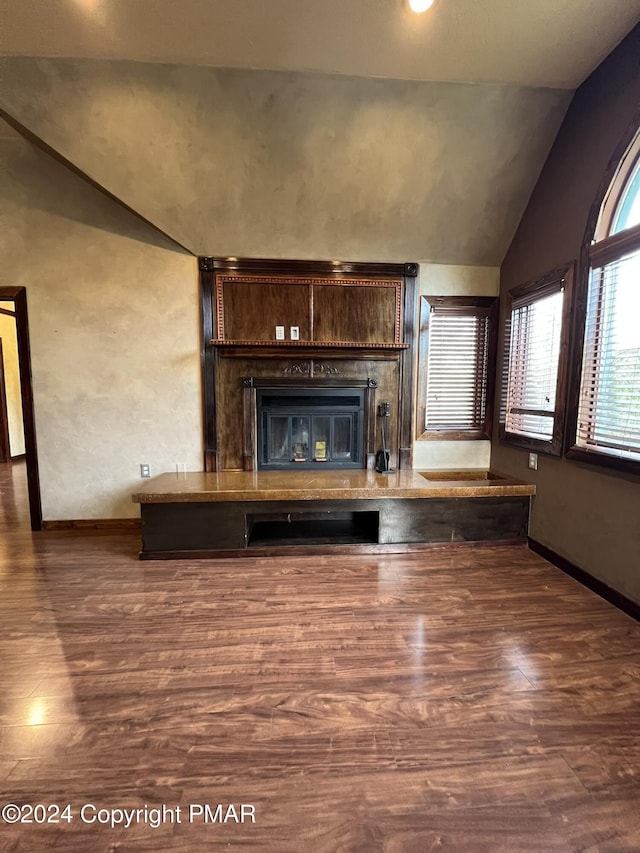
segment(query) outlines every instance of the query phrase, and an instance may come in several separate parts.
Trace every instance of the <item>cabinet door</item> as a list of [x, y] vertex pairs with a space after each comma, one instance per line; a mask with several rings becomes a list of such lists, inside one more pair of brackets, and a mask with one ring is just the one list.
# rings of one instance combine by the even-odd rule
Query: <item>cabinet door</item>
[[285, 340], [290, 340], [290, 330], [293, 325], [299, 327], [299, 340], [310, 340], [310, 327], [309, 286], [305, 284], [291, 284], [255, 281], [249, 282], [225, 281], [222, 290], [223, 336], [224, 340], [251, 341], [276, 341], [276, 326], [285, 326]]
[[397, 291], [396, 287], [380, 286], [361, 286], [355, 285], [343, 286], [314, 284], [313, 291], [314, 340], [328, 342], [381, 343], [393, 344], [399, 341]]

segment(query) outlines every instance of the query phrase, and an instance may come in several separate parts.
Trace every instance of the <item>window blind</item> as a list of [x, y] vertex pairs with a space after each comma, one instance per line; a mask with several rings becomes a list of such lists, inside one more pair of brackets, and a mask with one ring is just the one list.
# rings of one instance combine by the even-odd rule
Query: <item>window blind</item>
[[490, 322], [489, 311], [479, 307], [447, 308], [435, 306], [430, 309], [425, 429], [430, 430], [482, 432], [484, 428], [487, 403], [487, 377], [489, 354], [489, 336]]
[[563, 306], [563, 280], [558, 280], [537, 291], [513, 300], [510, 322], [510, 339], [505, 428], [508, 432], [551, 442], [554, 427]]
[[581, 385], [579, 401], [576, 445], [580, 448], [629, 459], [640, 459], [640, 248], [623, 257], [591, 270], [589, 284]]

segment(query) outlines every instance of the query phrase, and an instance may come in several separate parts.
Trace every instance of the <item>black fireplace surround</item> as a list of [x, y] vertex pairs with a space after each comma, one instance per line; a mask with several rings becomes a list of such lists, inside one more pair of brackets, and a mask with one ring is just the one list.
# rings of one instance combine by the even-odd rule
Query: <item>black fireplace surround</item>
[[257, 390], [258, 456], [258, 468], [267, 470], [364, 468], [364, 419], [365, 389], [353, 388], [298, 388], [265, 388]]

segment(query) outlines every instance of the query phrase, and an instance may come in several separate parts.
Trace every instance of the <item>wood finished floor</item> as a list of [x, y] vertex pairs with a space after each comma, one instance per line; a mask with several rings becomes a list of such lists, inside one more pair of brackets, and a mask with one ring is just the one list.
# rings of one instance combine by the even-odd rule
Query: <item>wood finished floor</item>
[[[139, 536], [78, 532], [29, 533], [23, 467], [0, 466], [0, 789], [2, 802], [72, 804], [72, 824], [9, 826], [0, 822], [0, 850], [127, 851], [212, 850], [421, 853], [425, 851], [639, 851], [640, 845], [640, 626], [527, 549], [515, 547], [446, 550], [394, 556], [248, 559], [140, 563], [137, 559]], [[112, 828], [81, 823], [78, 810], [88, 802], [102, 808], [181, 805], [183, 822]], [[256, 824], [188, 822], [188, 804], [254, 804]]]

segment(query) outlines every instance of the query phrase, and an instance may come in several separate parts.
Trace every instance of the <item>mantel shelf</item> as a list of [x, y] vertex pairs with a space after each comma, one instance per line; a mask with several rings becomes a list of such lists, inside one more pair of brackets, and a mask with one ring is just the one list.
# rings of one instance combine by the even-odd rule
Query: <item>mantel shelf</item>
[[410, 345], [406, 343], [337, 342], [333, 341], [258, 341], [210, 339], [210, 344], [217, 347], [234, 348], [260, 348], [280, 351], [288, 349], [304, 349], [317, 351], [322, 350], [347, 350], [351, 349], [358, 350], [371, 350], [400, 351], [408, 349]]

